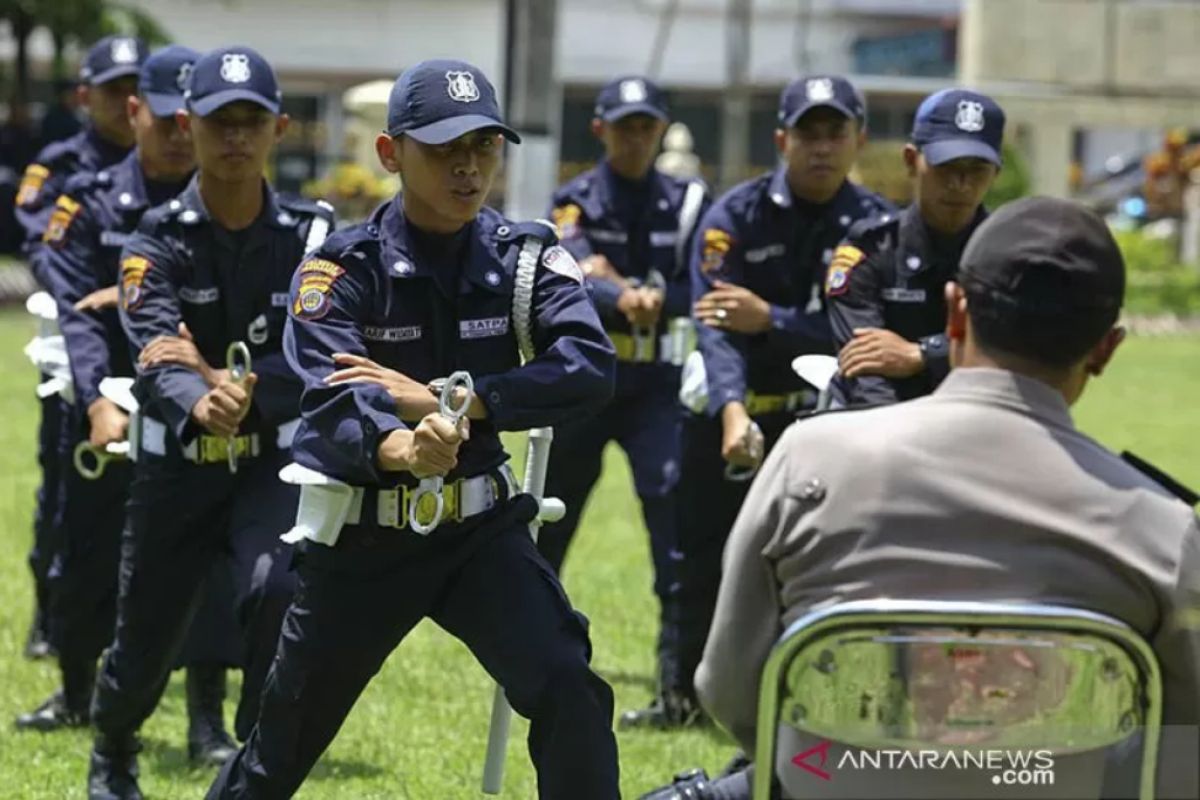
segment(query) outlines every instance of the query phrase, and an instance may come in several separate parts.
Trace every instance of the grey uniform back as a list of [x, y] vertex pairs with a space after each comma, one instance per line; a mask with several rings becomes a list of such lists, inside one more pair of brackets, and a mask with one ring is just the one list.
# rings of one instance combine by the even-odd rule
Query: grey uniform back
[[[1200, 532], [1193, 509], [1074, 427], [1062, 396], [1046, 384], [996, 369], [956, 369], [932, 396], [891, 407], [827, 415], [798, 422], [787, 431], [763, 468], [730, 538], [714, 627], [697, 680], [705, 704], [742, 740], [753, 739], [754, 692], [730, 685], [731, 675], [756, 675], [762, 663], [734, 665], [730, 660], [760, 658], [787, 625], [808, 611], [839, 601], [877, 597], [1049, 603], [1095, 610], [1126, 622], [1151, 643], [1163, 667], [1166, 725], [1195, 726], [1200, 721]], [[1185, 781], [1179, 790], [1196, 796], [1195, 769], [1171, 765], [1169, 740], [1166, 764], [1160, 768], [1160, 782]], [[796, 753], [813, 745], [799, 738]]]

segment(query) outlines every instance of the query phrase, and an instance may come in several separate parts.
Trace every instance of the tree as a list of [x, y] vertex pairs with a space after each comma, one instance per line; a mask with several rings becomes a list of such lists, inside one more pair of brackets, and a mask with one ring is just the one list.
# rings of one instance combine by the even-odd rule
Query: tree
[[166, 32], [152, 17], [136, 7], [114, 0], [55, 0], [51, 3], [40, 0], [0, 0], [0, 19], [8, 21], [17, 45], [13, 93], [15, 99], [28, 99], [30, 79], [27, 46], [28, 37], [37, 27], [45, 27], [51, 35], [55, 46], [52, 74], [55, 79], [67, 78], [69, 73], [65, 58], [66, 47], [76, 43], [82, 48], [104, 35], [120, 33], [139, 36], [152, 44], [164, 43], [170, 39]]

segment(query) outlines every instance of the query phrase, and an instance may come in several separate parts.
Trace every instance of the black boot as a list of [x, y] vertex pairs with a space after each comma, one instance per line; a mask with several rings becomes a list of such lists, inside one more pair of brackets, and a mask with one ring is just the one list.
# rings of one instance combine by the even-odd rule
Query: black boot
[[53, 694], [33, 711], [21, 714], [15, 719], [15, 725], [18, 730], [28, 731], [51, 732], [66, 728], [84, 727], [89, 721], [87, 704], [80, 708], [72, 708], [68, 705], [64, 691], [59, 690]]
[[707, 789], [710, 783], [707, 775], [703, 769], [696, 769], [677, 775], [671, 784], [654, 790], [641, 796], [640, 800], [706, 800], [709, 796]]
[[619, 728], [623, 730], [638, 728], [651, 728], [661, 730], [668, 730], [702, 725], [706, 721], [703, 712], [695, 698], [682, 692], [670, 690], [660, 692], [647, 708], [623, 712], [619, 721]]
[[60, 659], [63, 687], [33, 711], [18, 716], [15, 723], [18, 730], [33, 730], [43, 732], [51, 732], [65, 728], [82, 727], [88, 724], [90, 703], [95, 679], [95, 665], [89, 661], [71, 663]]
[[210, 766], [220, 766], [237, 753], [237, 746], [225, 728], [222, 705], [226, 695], [226, 670], [222, 665], [205, 664], [188, 666], [186, 671], [187, 705], [189, 718], [188, 735], [188, 758], [194, 763]]
[[134, 736], [110, 737], [99, 734], [96, 738], [90, 760], [88, 776], [88, 800], [144, 800], [137, 782], [138, 770], [136, 753], [141, 749], [140, 744]]

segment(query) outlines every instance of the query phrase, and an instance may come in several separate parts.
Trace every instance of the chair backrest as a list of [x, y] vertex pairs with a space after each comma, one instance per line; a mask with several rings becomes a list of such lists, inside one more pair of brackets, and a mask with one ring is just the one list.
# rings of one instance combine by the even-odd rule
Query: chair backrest
[[1138, 792], [1146, 800], [1153, 797], [1162, 712], [1162, 683], [1158, 663], [1150, 646], [1125, 623], [1097, 613], [1066, 607], [1024, 604], [882, 599], [840, 603], [809, 614], [792, 624], [774, 648], [763, 671], [758, 714], [754, 799], [769, 800], [773, 768], [796, 754], [777, 752], [780, 732], [789, 730], [855, 751], [870, 765], [873, 753], [901, 751], [940, 754], [956, 765], [972, 764], [970, 753], [1012, 751], [1049, 753], [1054, 758], [1101, 752], [1142, 735], [1142, 752]]

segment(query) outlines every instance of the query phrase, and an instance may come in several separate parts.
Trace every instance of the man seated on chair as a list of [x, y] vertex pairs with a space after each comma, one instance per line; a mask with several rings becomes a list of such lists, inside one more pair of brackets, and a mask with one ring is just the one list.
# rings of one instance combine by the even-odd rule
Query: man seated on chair
[[[1117, 321], [1126, 283], [1123, 258], [1102, 220], [1076, 203], [1032, 197], [1003, 207], [981, 226], [964, 253], [957, 281], [946, 286], [951, 364], [956, 368], [931, 396], [896, 406], [813, 417], [791, 426], [761, 468], [728, 542], [715, 620], [695, 681], [702, 704], [748, 754], [754, 754], [760, 677], [771, 648], [789, 624], [810, 611], [841, 601], [876, 598], [1050, 603], [1103, 613], [1127, 623], [1153, 647], [1161, 666], [1164, 691], [1164, 736], [1156, 797], [1198, 797], [1196, 726], [1200, 718], [1200, 527], [1192, 507], [1198, 498], [1138, 459], [1117, 457], [1074, 427], [1069, 410], [1093, 375], [1099, 377], [1125, 336]], [[710, 783], [698, 772], [647, 798], [749, 798], [751, 779], [745, 771]], [[823, 793], [840, 783], [836, 775], [812, 788]], [[801, 781], [801, 776], [783, 776], [784, 792]]]

